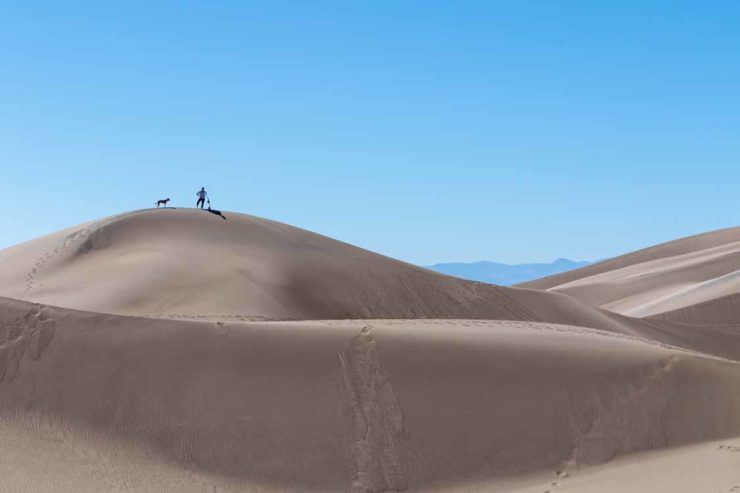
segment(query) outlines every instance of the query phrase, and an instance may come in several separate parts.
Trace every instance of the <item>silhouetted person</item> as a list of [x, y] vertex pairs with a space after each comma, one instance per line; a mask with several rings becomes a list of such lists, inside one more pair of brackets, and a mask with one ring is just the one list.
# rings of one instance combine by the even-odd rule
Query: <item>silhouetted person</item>
[[196, 204], [196, 208], [199, 207], [203, 209], [207, 195], [207, 193], [204, 188], [203, 186], [200, 191], [197, 192], [198, 199]]

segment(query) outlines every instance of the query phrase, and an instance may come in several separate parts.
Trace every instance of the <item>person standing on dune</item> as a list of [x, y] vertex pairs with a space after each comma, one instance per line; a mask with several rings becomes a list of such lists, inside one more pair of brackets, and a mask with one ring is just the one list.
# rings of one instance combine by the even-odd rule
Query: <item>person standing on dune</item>
[[197, 192], [198, 199], [196, 204], [196, 208], [199, 207], [203, 209], [207, 195], [207, 192], [206, 192], [204, 187], [202, 187], [200, 191]]

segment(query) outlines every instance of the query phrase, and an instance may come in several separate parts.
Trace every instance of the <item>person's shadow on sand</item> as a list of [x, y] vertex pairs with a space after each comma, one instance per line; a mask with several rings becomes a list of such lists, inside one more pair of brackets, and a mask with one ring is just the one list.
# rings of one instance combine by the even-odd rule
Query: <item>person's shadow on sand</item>
[[225, 220], [227, 219], [223, 214], [222, 212], [218, 210], [212, 209], [210, 207], [206, 209], [205, 210], [220, 217]]

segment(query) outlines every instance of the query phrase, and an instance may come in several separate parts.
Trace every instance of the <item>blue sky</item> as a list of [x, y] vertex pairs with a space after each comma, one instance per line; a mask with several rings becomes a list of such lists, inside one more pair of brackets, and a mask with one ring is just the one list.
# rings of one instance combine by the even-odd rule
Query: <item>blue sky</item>
[[171, 197], [175, 205], [192, 206], [199, 186], [209, 189], [214, 207], [273, 218], [415, 263], [483, 260], [510, 262], [603, 258], [678, 237], [737, 224], [740, 213], [740, 6], [735, 2], [535, 2], [277, 2], [53, 2], [6, 2], [0, 9], [0, 88], [0, 163], [6, 213], [0, 215], [0, 248], [111, 213], [151, 206], [157, 198]]

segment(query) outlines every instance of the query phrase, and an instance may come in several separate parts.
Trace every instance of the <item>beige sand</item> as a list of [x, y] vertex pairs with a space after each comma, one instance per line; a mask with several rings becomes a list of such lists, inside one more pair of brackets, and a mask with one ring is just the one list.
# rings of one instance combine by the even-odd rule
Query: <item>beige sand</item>
[[61, 482], [71, 491], [213, 491], [424, 491], [458, 489], [485, 491], [533, 475], [553, 476], [561, 469], [575, 475], [581, 469], [635, 451], [740, 435], [740, 395], [734, 392], [740, 373], [738, 363], [603, 331], [542, 323], [481, 321], [370, 321], [227, 323], [170, 321], [84, 313], [0, 299], [6, 342], [2, 350], [4, 381], [0, 385], [3, 455], [0, 476], [7, 491], [57, 491]]
[[[227, 221], [199, 210], [159, 210], [125, 214], [61, 232], [0, 252], [0, 337], [0, 492], [111, 491], [255, 492], [508, 491], [516, 492], [595, 491], [729, 492], [735, 485], [740, 431], [740, 332], [721, 324], [707, 325], [698, 308], [691, 316], [636, 319], [601, 310], [562, 293], [490, 286], [447, 277], [292, 227], [257, 218], [226, 213]], [[717, 242], [693, 250], [722, 248]]]
[[676, 310], [711, 301], [740, 292], [740, 228], [732, 228], [683, 239], [636, 252], [570, 272], [522, 284], [522, 287], [554, 291], [570, 295], [593, 306], [633, 317], [644, 317]]

